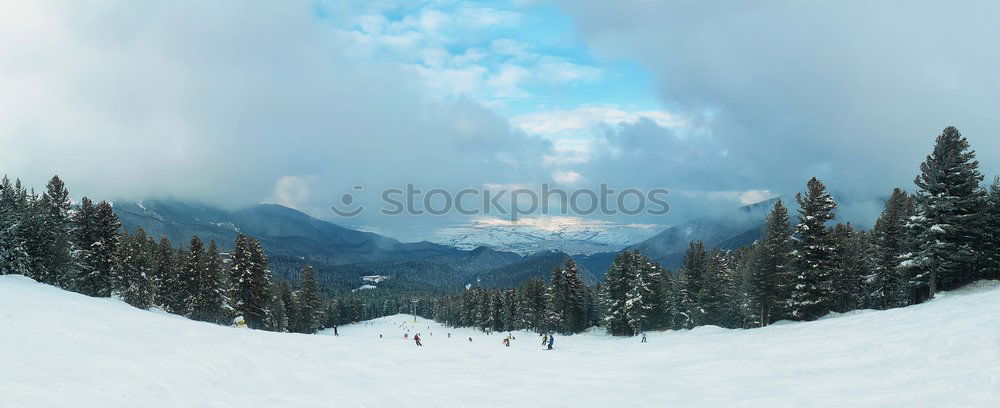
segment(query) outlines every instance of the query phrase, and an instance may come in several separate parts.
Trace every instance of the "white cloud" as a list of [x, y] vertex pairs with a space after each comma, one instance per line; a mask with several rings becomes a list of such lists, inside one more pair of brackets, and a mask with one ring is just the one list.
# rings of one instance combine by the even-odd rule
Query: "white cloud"
[[572, 186], [578, 184], [584, 180], [584, 177], [580, 173], [573, 171], [566, 171], [556, 170], [552, 176], [554, 181], [559, 184]]
[[511, 119], [512, 125], [529, 133], [541, 135], [564, 135], [568, 133], [599, 129], [604, 126], [615, 126], [623, 124], [634, 124], [641, 120], [650, 120], [663, 127], [675, 127], [684, 123], [681, 119], [665, 111], [648, 110], [642, 111], [627, 111], [616, 106], [605, 105], [601, 106], [584, 106], [572, 109], [564, 109], [535, 112], [516, 116]]
[[305, 204], [307, 204], [310, 197], [310, 190], [308, 182], [303, 178], [295, 176], [286, 176], [279, 179], [275, 186], [273, 202], [292, 208], [300, 209]]

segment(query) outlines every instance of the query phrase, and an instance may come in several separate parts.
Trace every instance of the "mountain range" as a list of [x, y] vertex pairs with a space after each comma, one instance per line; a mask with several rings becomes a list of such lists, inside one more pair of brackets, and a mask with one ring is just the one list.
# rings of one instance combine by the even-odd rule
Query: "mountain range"
[[[505, 225], [489, 231], [505, 231], [478, 239], [483, 245], [471, 246], [472, 237], [442, 242], [404, 242], [371, 232], [358, 231], [315, 218], [296, 210], [276, 204], [261, 204], [238, 210], [228, 210], [201, 204], [160, 199], [136, 201], [116, 201], [113, 208], [128, 230], [141, 227], [154, 237], [166, 236], [178, 246], [196, 235], [206, 242], [214, 240], [224, 251], [232, 247], [236, 234], [241, 232], [259, 239], [267, 251], [272, 272], [283, 278], [295, 277], [304, 264], [314, 265], [322, 282], [336, 292], [360, 288], [364, 276], [381, 275], [392, 277], [379, 285], [423, 291], [447, 291], [475, 285], [494, 287], [518, 285], [528, 278], [547, 279], [552, 270], [572, 256], [579, 264], [582, 276], [589, 285], [600, 281], [616, 253], [623, 248], [637, 249], [670, 268], [677, 267], [690, 241], [701, 240], [707, 245], [730, 249], [748, 245], [758, 238], [764, 217], [773, 202], [768, 201], [740, 208], [729, 213], [697, 218], [668, 228], [649, 238], [632, 245], [607, 238], [620, 235], [598, 235], [594, 242], [589, 242], [587, 226], [574, 230], [570, 228], [554, 229], [565, 234], [544, 237], [538, 241], [557, 242], [560, 236], [579, 243], [559, 247], [540, 245], [531, 250], [531, 241]], [[520, 249], [512, 252], [508, 236], [513, 236]]]

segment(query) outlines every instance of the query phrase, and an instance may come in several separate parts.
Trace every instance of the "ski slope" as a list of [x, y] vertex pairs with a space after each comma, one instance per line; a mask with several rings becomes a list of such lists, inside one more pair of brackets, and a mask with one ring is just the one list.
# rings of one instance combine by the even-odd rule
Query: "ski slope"
[[[427, 320], [396, 316], [339, 328], [340, 336], [280, 334], [215, 326], [157, 312], [134, 309], [116, 300], [91, 298], [43, 285], [21, 276], [0, 276], [0, 407], [532, 407], [678, 407], [701, 406], [780, 407], [881, 407], [1000, 406], [1000, 285], [992, 282], [944, 295], [926, 304], [883, 312], [865, 311], [809, 323], [788, 323], [755, 330], [727, 330], [711, 327], [682, 332], [650, 333], [649, 343], [640, 344], [637, 338], [613, 338], [599, 333], [555, 337], [555, 351], [542, 351], [538, 335], [517, 332], [511, 348], [502, 347], [500, 334], [488, 336], [473, 330], [445, 328]], [[422, 349], [402, 338], [406, 327], [424, 338]]]

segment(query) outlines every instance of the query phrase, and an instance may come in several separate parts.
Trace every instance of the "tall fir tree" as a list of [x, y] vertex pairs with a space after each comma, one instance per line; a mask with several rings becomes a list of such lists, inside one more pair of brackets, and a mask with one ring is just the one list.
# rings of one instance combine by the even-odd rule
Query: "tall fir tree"
[[632, 334], [637, 334], [654, 327], [661, 321], [662, 281], [661, 283], [662, 268], [648, 258], [642, 255], [637, 250], [632, 252], [632, 263], [630, 261], [628, 289], [625, 296], [624, 309], [625, 315]]
[[131, 305], [140, 308], [147, 308], [153, 305], [153, 290], [149, 279], [155, 268], [152, 255], [154, 251], [153, 242], [141, 227], [137, 227], [134, 235], [123, 234], [121, 243], [116, 254], [112, 277], [112, 296], [119, 298]]
[[789, 303], [792, 318], [800, 320], [813, 320], [822, 316], [832, 310], [834, 301], [833, 282], [836, 267], [834, 259], [835, 251], [826, 223], [834, 219], [836, 203], [821, 181], [814, 177], [808, 181], [806, 195], [797, 194], [796, 199], [799, 205], [799, 224], [795, 227], [799, 238], [793, 258], [795, 273]]
[[235, 313], [243, 316], [248, 326], [254, 329], [260, 329], [264, 328], [270, 312], [268, 307], [272, 301], [270, 274], [267, 268], [267, 258], [259, 242], [255, 239], [238, 233], [231, 257], [230, 277], [231, 293], [230, 297]]
[[984, 213], [986, 194], [980, 185], [984, 178], [978, 168], [979, 163], [975, 159], [975, 152], [956, 128], [948, 126], [937, 138], [932, 152], [920, 166], [920, 173], [913, 182], [918, 186], [913, 198], [917, 208], [908, 225], [913, 250], [906, 254], [900, 266], [910, 299], [918, 302], [933, 296], [939, 288], [951, 288], [976, 278], [979, 258], [979, 243], [984, 237]]
[[[203, 262], [198, 265], [195, 278], [195, 286], [190, 300], [191, 314], [192, 319], [210, 322], [223, 323], [224, 309], [227, 304], [226, 299], [226, 289], [223, 281], [224, 265], [215, 240], [211, 241], [207, 250], [202, 256]], [[192, 238], [192, 254], [194, 243]]]
[[865, 291], [865, 276], [874, 269], [873, 252], [867, 234], [848, 223], [836, 225], [830, 234], [835, 247], [834, 263], [835, 267], [832, 285], [834, 299], [832, 310], [841, 313], [860, 308], [863, 302]]
[[0, 181], [0, 275], [11, 274], [29, 275], [30, 258], [23, 232], [23, 213], [25, 204], [20, 198], [20, 193], [11, 183], [6, 174]]
[[904, 249], [907, 233], [907, 224], [914, 211], [914, 206], [909, 194], [897, 187], [889, 197], [882, 212], [876, 221], [869, 235], [872, 249], [872, 266], [871, 273], [866, 276], [866, 286], [864, 302], [866, 307], [877, 309], [887, 309], [903, 305], [900, 298], [901, 281], [897, 268]]
[[677, 286], [679, 314], [681, 318], [680, 327], [689, 328], [704, 324], [704, 310], [701, 305], [701, 297], [705, 277], [708, 273], [709, 261], [708, 254], [702, 241], [690, 243], [689, 248], [682, 261], [680, 274], [683, 278], [683, 285]]
[[314, 268], [308, 265], [302, 269], [300, 276], [300, 288], [295, 299], [297, 316], [295, 326], [295, 330], [301, 333], [311, 334], [316, 332], [320, 328], [320, 323], [322, 299], [319, 290]]
[[733, 321], [734, 283], [734, 273], [730, 265], [728, 254], [716, 248], [709, 254], [709, 265], [703, 278], [703, 285], [699, 296], [703, 317], [703, 324], [714, 325], [722, 327], [731, 327]]
[[46, 274], [42, 280], [47, 283], [57, 284], [65, 288], [71, 288], [75, 280], [74, 272], [73, 247], [70, 232], [70, 214], [71, 204], [68, 191], [63, 181], [57, 176], [53, 176], [46, 186], [46, 190], [41, 199], [41, 205], [45, 207], [43, 213], [45, 218], [43, 222], [47, 253], [43, 254]]
[[786, 303], [790, 296], [792, 276], [789, 257], [792, 250], [792, 239], [793, 231], [787, 209], [780, 199], [775, 201], [773, 208], [766, 218], [762, 233], [762, 237], [755, 251], [749, 256], [753, 257], [749, 266], [749, 283], [750, 297], [757, 315], [756, 321], [762, 326], [768, 325], [777, 318], [783, 317]]
[[980, 277], [988, 279], [1000, 280], [1000, 177], [995, 177], [988, 189], [983, 221], [984, 227], [984, 236], [981, 243]]
[[605, 304], [606, 312], [604, 323], [610, 334], [621, 336], [634, 334], [627, 315], [627, 300], [630, 287], [630, 280], [631, 270], [635, 269], [633, 253], [627, 250], [616, 255], [605, 276], [603, 288], [603, 300]]

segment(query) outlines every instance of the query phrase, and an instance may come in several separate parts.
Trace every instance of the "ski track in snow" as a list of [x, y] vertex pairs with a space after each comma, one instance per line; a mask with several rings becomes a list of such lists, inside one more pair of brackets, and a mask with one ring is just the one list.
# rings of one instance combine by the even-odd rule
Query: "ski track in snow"
[[[686, 407], [697, 406], [754, 407], [885, 407], [1000, 406], [1000, 283], [980, 283], [974, 288], [946, 294], [926, 304], [883, 312], [855, 312], [810, 323], [784, 323], [756, 330], [727, 330], [713, 327], [677, 332], [649, 333], [649, 343], [640, 344], [638, 338], [613, 338], [598, 332], [555, 338], [555, 351], [541, 351], [539, 335], [520, 331], [508, 349], [499, 343], [506, 333], [489, 336], [471, 329], [445, 328], [433, 322], [401, 315], [339, 327], [340, 336], [284, 334], [236, 329], [192, 321], [160, 312], [134, 309], [117, 300], [91, 298], [59, 290], [19, 276], [0, 276], [0, 407], [512, 407]], [[401, 324], [413, 327], [408, 334], [421, 333], [424, 348], [404, 339]]]

